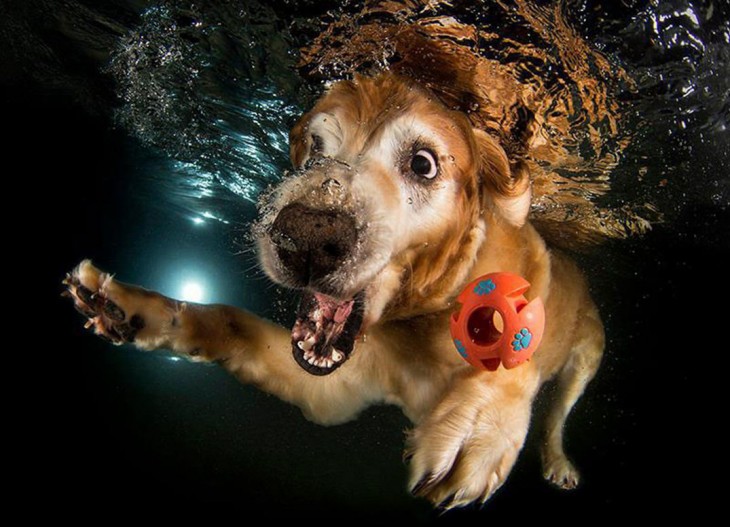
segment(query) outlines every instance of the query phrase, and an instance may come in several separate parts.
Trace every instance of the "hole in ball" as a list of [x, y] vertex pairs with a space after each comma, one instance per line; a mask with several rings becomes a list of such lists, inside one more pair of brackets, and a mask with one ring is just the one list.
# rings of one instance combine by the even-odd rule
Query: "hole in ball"
[[467, 328], [469, 336], [474, 343], [483, 346], [494, 344], [500, 339], [503, 333], [504, 326], [504, 322], [500, 313], [491, 307], [480, 307], [471, 314], [467, 322]]

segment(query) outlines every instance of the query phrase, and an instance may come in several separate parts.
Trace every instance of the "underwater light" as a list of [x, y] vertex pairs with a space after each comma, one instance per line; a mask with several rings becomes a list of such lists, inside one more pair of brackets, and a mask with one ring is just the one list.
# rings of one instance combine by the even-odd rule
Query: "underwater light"
[[204, 298], [204, 290], [202, 286], [196, 282], [191, 281], [183, 283], [180, 292], [180, 299], [182, 300], [194, 302], [202, 302]]
[[193, 216], [192, 221], [195, 225], [200, 225], [205, 223], [205, 222], [202, 218], [198, 217], [194, 217]]

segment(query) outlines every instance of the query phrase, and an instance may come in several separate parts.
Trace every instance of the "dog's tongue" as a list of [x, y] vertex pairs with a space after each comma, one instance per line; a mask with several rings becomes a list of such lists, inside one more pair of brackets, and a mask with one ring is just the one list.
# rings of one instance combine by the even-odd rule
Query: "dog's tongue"
[[340, 324], [345, 322], [351, 313], [354, 302], [353, 300], [339, 301], [331, 297], [316, 292], [314, 296], [318, 304], [324, 318], [334, 320], [335, 323]]
[[[343, 360], [343, 354], [349, 354], [352, 350], [353, 342], [339, 341], [345, 325], [353, 310], [354, 300], [338, 300], [332, 297], [319, 293], [310, 294], [305, 292], [300, 302], [297, 319], [292, 329], [292, 345], [304, 351], [313, 351], [317, 356], [329, 358], [334, 355], [335, 359]], [[338, 352], [333, 353], [334, 346], [340, 348]]]

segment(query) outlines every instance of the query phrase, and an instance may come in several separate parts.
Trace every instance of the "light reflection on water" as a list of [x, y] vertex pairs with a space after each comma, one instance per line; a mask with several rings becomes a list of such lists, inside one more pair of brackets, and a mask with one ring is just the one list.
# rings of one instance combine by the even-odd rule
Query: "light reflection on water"
[[[246, 2], [192, 6], [176, 3], [161, 2], [142, 13], [140, 24], [130, 30], [120, 42], [108, 67], [117, 84], [118, 97], [124, 102], [117, 113], [117, 121], [146, 144], [156, 148], [175, 161], [173, 168], [186, 182], [188, 197], [207, 198], [224, 189], [236, 196], [254, 202], [261, 190], [277, 179], [288, 159], [288, 132], [292, 119], [301, 111], [296, 102], [299, 80], [293, 72], [293, 60], [285, 32], [280, 31], [273, 14], [267, 7]], [[208, 211], [209, 219], [224, 219]]]

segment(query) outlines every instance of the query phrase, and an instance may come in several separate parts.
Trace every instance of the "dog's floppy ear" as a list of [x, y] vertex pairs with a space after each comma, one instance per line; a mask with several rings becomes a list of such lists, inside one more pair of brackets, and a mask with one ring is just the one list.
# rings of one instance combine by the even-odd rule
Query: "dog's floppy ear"
[[473, 129], [474, 135], [479, 156], [479, 174], [483, 191], [483, 199], [488, 201], [504, 219], [516, 226], [522, 226], [525, 222], [529, 212], [531, 200], [529, 171], [526, 164], [521, 161], [511, 163], [505, 151], [493, 137], [481, 130]]

